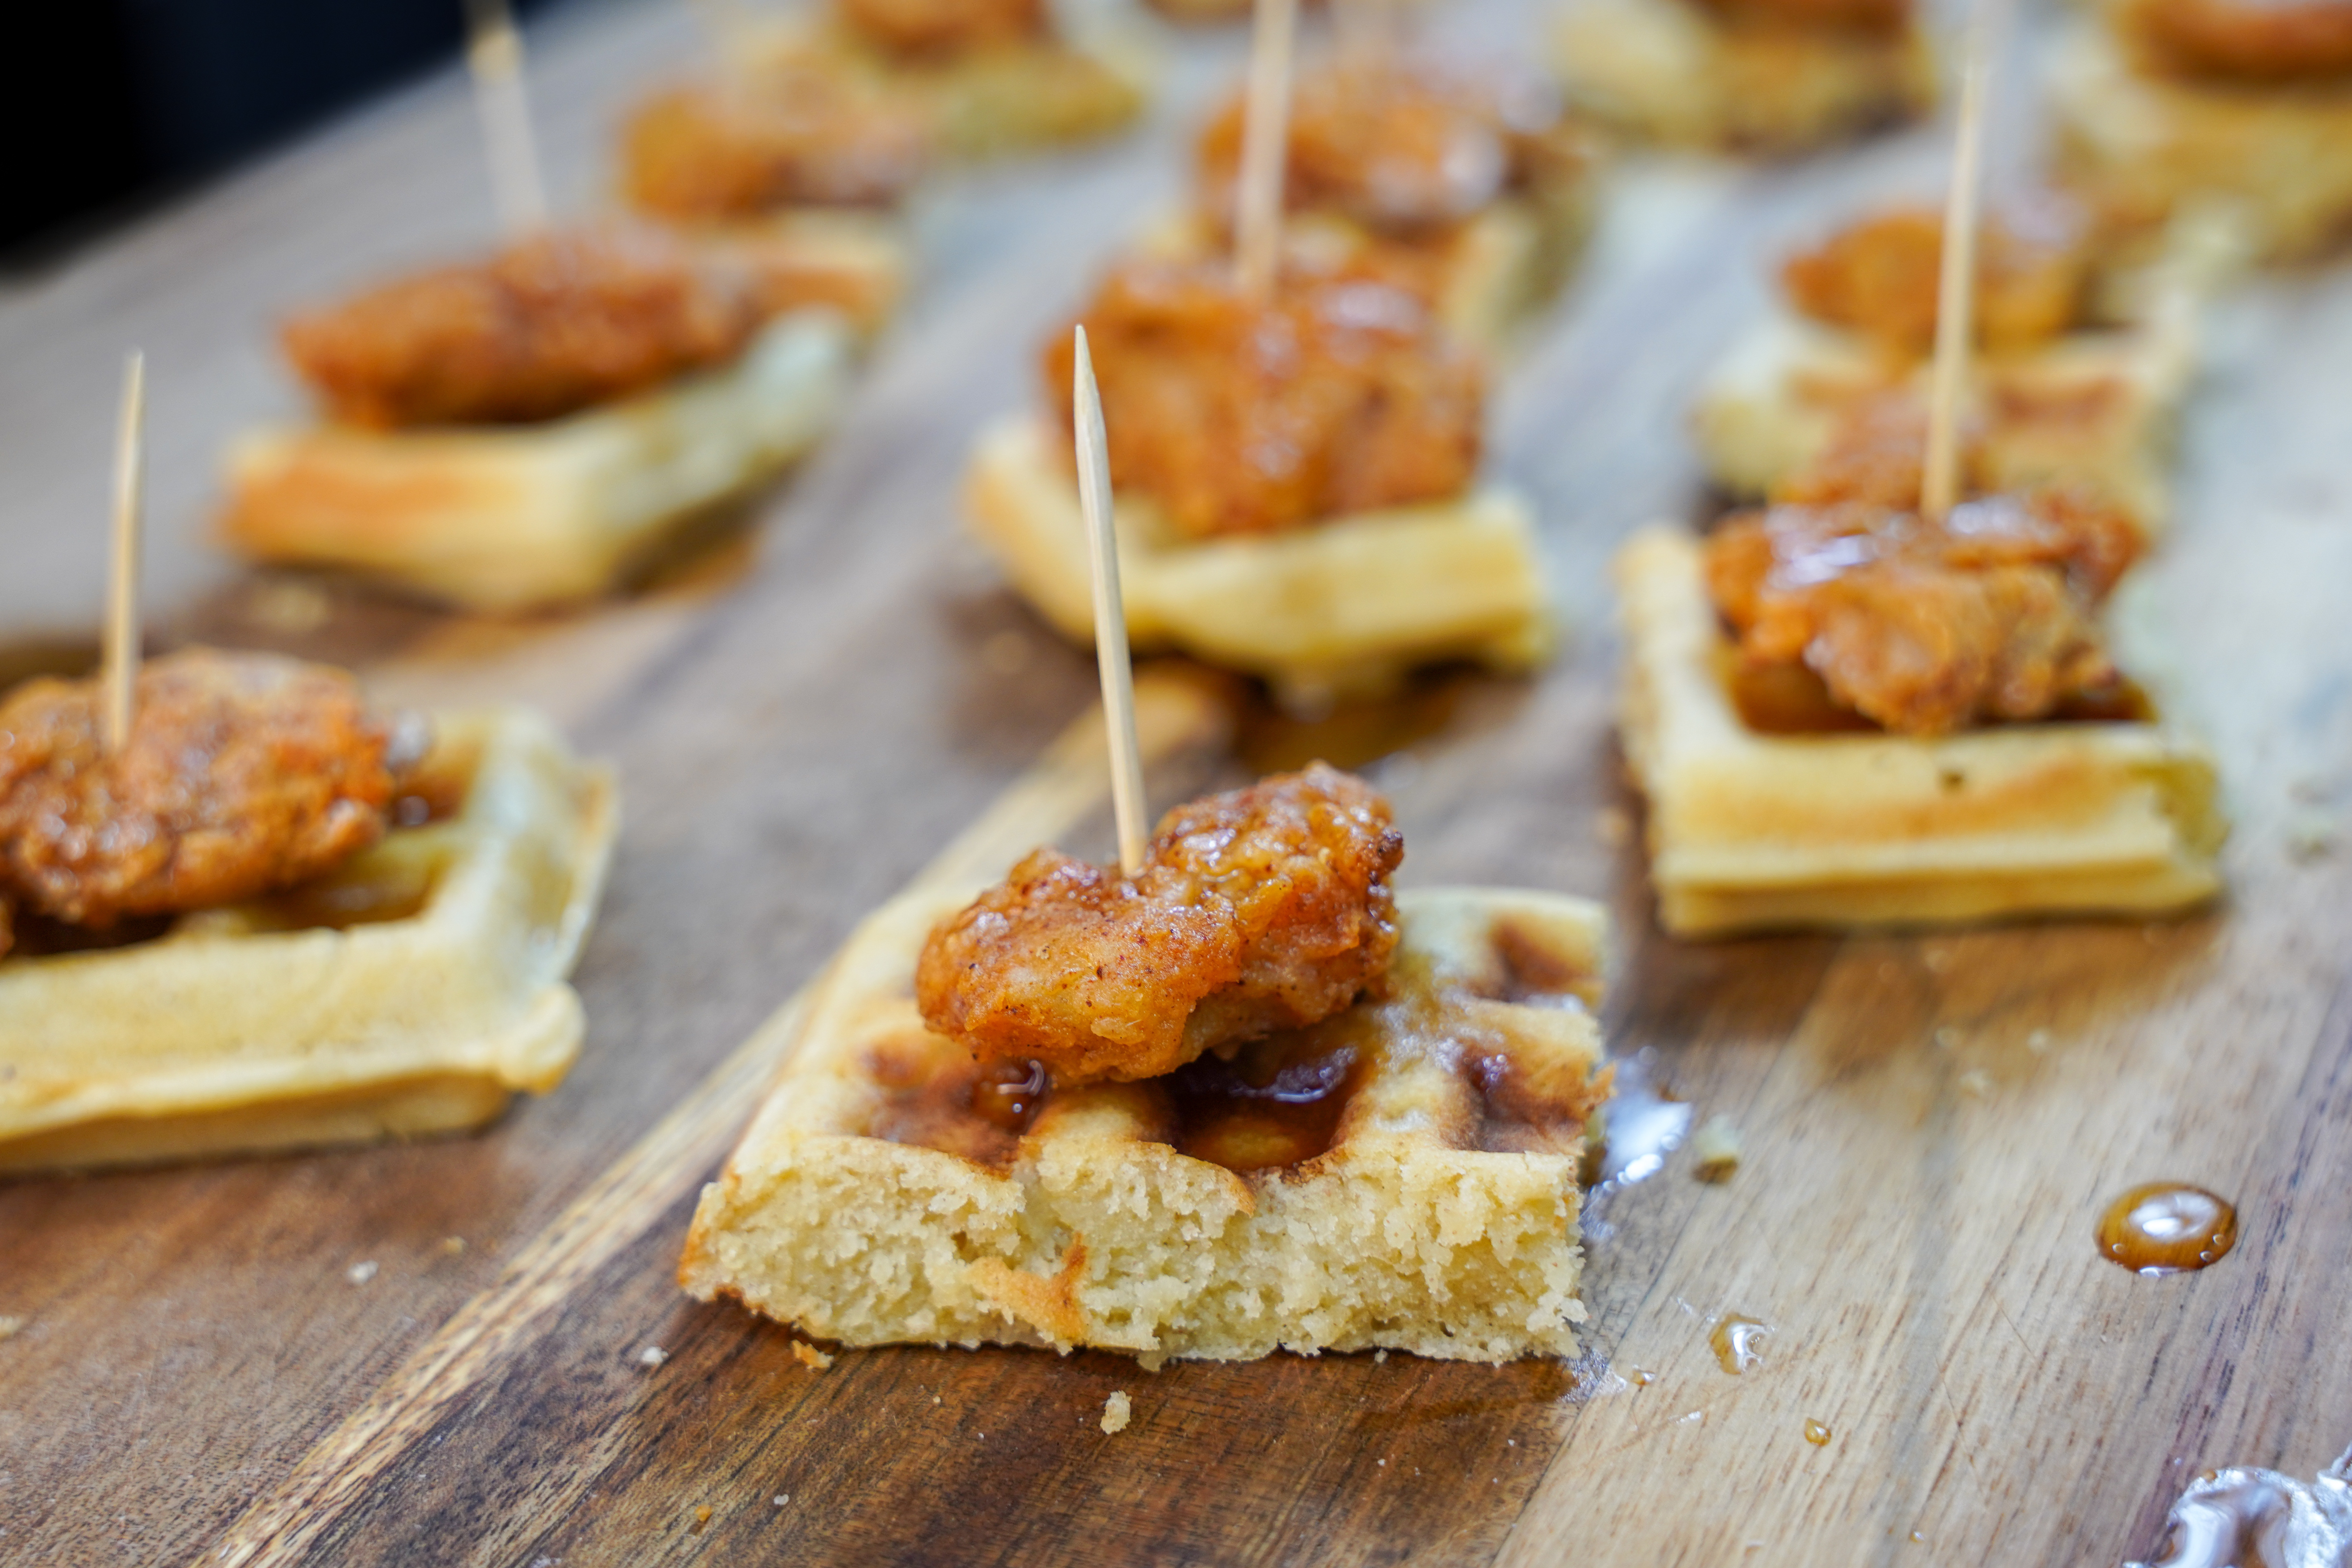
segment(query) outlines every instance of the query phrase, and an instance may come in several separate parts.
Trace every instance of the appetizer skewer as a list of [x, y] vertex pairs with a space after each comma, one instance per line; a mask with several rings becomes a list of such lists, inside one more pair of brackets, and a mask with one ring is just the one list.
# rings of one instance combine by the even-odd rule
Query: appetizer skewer
[[2315, 255], [2341, 241], [2352, 221], [2352, 6], [2342, 0], [2292, 0], [2253, 5], [2244, 0], [2112, 0], [2072, 25], [2054, 53], [2050, 73], [2061, 173], [2120, 226], [2152, 229], [2187, 205], [2225, 199], [2234, 204], [2258, 252], [2282, 259]]
[[126, 395], [106, 665], [95, 680], [36, 679], [0, 698], [0, 1170], [129, 1163], [373, 1139], [476, 1126], [496, 1116], [516, 1089], [550, 1089], [567, 1071], [583, 1033], [579, 1000], [564, 982], [593, 910], [614, 826], [610, 776], [575, 761], [544, 722], [523, 713], [454, 715], [433, 728], [372, 713], [348, 674], [286, 658], [190, 648], [140, 664], [135, 643], [139, 361]]
[[[2071, 202], [2047, 199], [2015, 203], [1985, 219], [1973, 291], [1973, 351], [1965, 357], [1959, 428], [1989, 489], [2010, 489], [2058, 481], [2084, 486], [2125, 510], [2150, 535], [2161, 530], [2169, 510], [2168, 463], [2179, 416], [2198, 368], [2198, 315], [2228, 247], [2211, 222], [2183, 220], [2158, 258], [2124, 267], [2101, 255], [2110, 237]], [[1895, 207], [1860, 220], [1790, 259], [1780, 273], [1785, 301], [1736, 343], [1707, 378], [1694, 411], [1694, 432], [1712, 478], [1737, 497], [1762, 497], [1822, 457], [1850, 424], [1885, 423], [1892, 410], [1909, 405], [1923, 418], [1930, 389], [1943, 219], [1927, 208]]]
[[776, 280], [746, 262], [748, 245], [698, 246], [644, 226], [609, 225], [535, 234], [480, 263], [425, 273], [288, 323], [286, 351], [329, 415], [327, 424], [250, 433], [228, 455], [230, 500], [220, 527], [228, 543], [264, 560], [355, 569], [474, 608], [503, 612], [585, 597], [611, 589], [660, 557], [698, 520], [767, 479], [805, 451], [829, 422], [848, 374], [849, 328], [833, 310], [772, 312]]
[[[1385, 802], [1361, 783], [1320, 764], [1179, 807], [1116, 873], [1041, 848], [996, 886], [904, 896], [870, 917], [834, 962], [783, 1072], [718, 1181], [705, 1189], [680, 1267], [681, 1284], [704, 1300], [726, 1295], [813, 1334], [845, 1342], [1092, 1345], [1158, 1360], [1387, 1347], [1458, 1360], [1577, 1353], [1579, 1174], [1587, 1131], [1610, 1089], [1594, 1021], [1602, 961], [1601, 912], [1581, 900], [1488, 889], [1395, 895], [1387, 880], [1403, 855]], [[1081, 471], [1108, 468], [1099, 421], [1084, 418]], [[1107, 625], [1097, 646], [1116, 659], [1126, 629]], [[1089, 405], [1080, 346], [1073, 401]]]
[[1703, 546], [1676, 530], [1645, 530], [1621, 552], [1618, 572], [1629, 634], [1622, 724], [1626, 754], [1648, 803], [1651, 875], [1662, 925], [1681, 935], [1806, 924], [1843, 928], [2074, 911], [2176, 911], [2204, 901], [2221, 889], [2217, 854], [2225, 833], [2211, 758], [2164, 718], [2110, 658], [2097, 613], [2142, 546], [2137, 521], [2081, 487], [1967, 495], [1958, 393], [1978, 289], [1974, 182], [1988, 50], [1980, 23], [1972, 52], [1949, 209], [1952, 248], [1940, 258], [1935, 383], [1926, 424], [1866, 405], [1809, 466], [1780, 483], [1768, 510], [1731, 519]]
[[[1486, 378], [1477, 359], [1445, 336], [1413, 293], [1366, 271], [1285, 269], [1270, 300], [1249, 301], [1223, 261], [1171, 261], [1142, 257], [1119, 264], [1081, 318], [1090, 332], [1108, 422], [1130, 632], [1139, 648], [1173, 647], [1264, 679], [1296, 703], [1389, 686], [1423, 663], [1468, 658], [1507, 671], [1528, 668], [1548, 652], [1552, 636], [1528, 508], [1514, 492], [1478, 485]], [[972, 524], [1023, 594], [1067, 636], [1083, 638], [1089, 627], [1083, 529], [1060, 426], [1020, 418], [983, 434], [966, 482]], [[1066, 385], [1067, 346], [1058, 337], [1047, 349], [1048, 385]]]
[[1919, 115], [1935, 100], [1934, 59], [1912, 0], [1570, 0], [1556, 26], [1554, 62], [1577, 107], [1644, 138], [1675, 146], [1776, 153], [1799, 153]]

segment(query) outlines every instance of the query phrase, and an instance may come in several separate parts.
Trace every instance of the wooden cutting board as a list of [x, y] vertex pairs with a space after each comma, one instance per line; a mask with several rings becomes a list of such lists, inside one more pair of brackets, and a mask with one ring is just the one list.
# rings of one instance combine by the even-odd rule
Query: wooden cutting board
[[[145, 222], [0, 301], [0, 635], [11, 669], [70, 658], [97, 609], [108, 412], [119, 351], [144, 343], [152, 373], [156, 631], [356, 659], [394, 700], [538, 700], [623, 775], [625, 837], [579, 980], [592, 1023], [572, 1079], [480, 1137], [414, 1146], [1, 1184], [0, 1498], [0, 1563], [2104, 1563], [2156, 1551], [2168, 1500], [2204, 1466], [2259, 1462], [2309, 1476], [2352, 1437], [2352, 848], [2332, 844], [2352, 804], [2352, 274], [2263, 279], [2230, 298], [2184, 437], [2180, 521], [2148, 578], [2196, 715], [2222, 754], [2236, 819], [2226, 906], [2177, 924], [2053, 923], [1937, 936], [1675, 943], [1654, 932], [1610, 725], [1615, 652], [1604, 566], [1626, 530], [1706, 505], [1680, 426], [1695, 378], [1764, 300], [1765, 259], [1872, 193], [1930, 188], [1938, 160], [1926, 134], [1770, 171], [1646, 161], [1628, 167], [1583, 279], [1516, 363], [1496, 412], [1496, 465], [1538, 500], [1570, 646], [1538, 680], [1461, 680], [1303, 732], [1159, 673], [1158, 803], [1319, 750], [1370, 767], [1408, 833], [1405, 882], [1507, 881], [1601, 896], [1620, 920], [1611, 1045], [1748, 1145], [1730, 1183], [1698, 1184], [1684, 1153], [1594, 1205], [1586, 1358], [1490, 1369], [1359, 1356], [1142, 1370], [1111, 1355], [895, 1350], [806, 1365], [780, 1329], [679, 1296], [671, 1277], [690, 1204], [750, 1110], [778, 1036], [761, 1033], [858, 917], [927, 866], [1004, 862], [1041, 837], [1108, 853], [1089, 732], [1090, 664], [1042, 631], [958, 533], [954, 486], [971, 431], [1034, 394], [1034, 352], [1115, 244], [1178, 188], [1181, 133], [1238, 60], [1233, 36], [1176, 41], [1162, 110], [1122, 145], [970, 175], [922, 212], [927, 277], [828, 445], [738, 539], [618, 606], [512, 624], [453, 619], [302, 579], [244, 574], [202, 543], [215, 452], [232, 429], [292, 402], [267, 358], [274, 312], [488, 234], [488, 201], [462, 89], [441, 79]], [[537, 41], [541, 108], [560, 199], [586, 199], [620, 105], [699, 46], [682, 7], [569, 11]], [[2200, 1182], [2239, 1205], [2236, 1251], [2201, 1274], [2145, 1280], [2098, 1258], [2092, 1226], [2123, 1188], [2167, 1176]], [[1731, 1311], [1769, 1325], [1758, 1366], [1726, 1373], [1707, 1331]], [[1487, 41], [1532, 36], [1533, 11], [1498, 0], [1449, 16]], [[1124, 1432], [1099, 1428], [1113, 1391], [1133, 1402]]]

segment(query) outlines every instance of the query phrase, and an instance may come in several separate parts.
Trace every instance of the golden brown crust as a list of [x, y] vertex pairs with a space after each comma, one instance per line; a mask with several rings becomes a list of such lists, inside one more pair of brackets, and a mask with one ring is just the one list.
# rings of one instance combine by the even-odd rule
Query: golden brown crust
[[2125, 0], [2116, 16], [2122, 32], [2154, 69], [2189, 79], [2260, 86], [2326, 83], [2352, 78], [2352, 0]]
[[[1916, 357], [1931, 351], [1936, 332], [1943, 219], [1934, 209], [1906, 207], [1879, 213], [1845, 227], [1819, 246], [1790, 258], [1782, 270], [1783, 286], [1795, 307], [1819, 321], [1863, 332], [1895, 353]], [[1995, 351], [2026, 348], [2047, 341], [2077, 323], [2090, 274], [2089, 226], [2081, 212], [2054, 199], [1988, 219], [1980, 234], [1975, 319], [1978, 342]]]
[[917, 968], [916, 991], [926, 1022], [985, 1058], [1043, 1060], [1059, 1081], [1152, 1079], [1218, 1047], [1316, 1022], [1342, 1009], [1382, 980], [1398, 935], [1388, 876], [1403, 856], [1384, 800], [1360, 781], [1322, 765], [1192, 803], [1164, 816], [1134, 878], [1117, 877], [1047, 848], [1033, 853], [1002, 883], [933, 933]]
[[279, 658], [190, 649], [148, 663], [138, 678], [133, 729], [121, 751], [110, 756], [101, 745], [99, 683], [44, 679], [26, 684], [0, 705], [0, 876], [27, 905], [62, 921], [103, 928], [124, 917], [182, 912], [284, 888], [326, 871], [381, 837], [396, 780], [387, 760], [391, 731], [368, 712], [354, 682], [342, 672]]
[[[1346, 513], [1452, 498], [1468, 488], [1482, 452], [1484, 372], [1475, 354], [1445, 340], [1416, 294], [1355, 265], [1326, 274], [1286, 273], [1271, 301], [1243, 299], [1225, 258], [1181, 261], [1139, 258], [1119, 265], [1082, 314], [1103, 402], [1113, 485], [1156, 498], [1177, 532], [1190, 539], [1282, 531]], [[1068, 427], [1073, 349], [1066, 331], [1049, 342], [1043, 359], [1049, 394]]]
[[605, 226], [534, 236], [481, 263], [441, 268], [382, 287], [336, 307], [297, 315], [283, 329], [284, 350], [337, 419], [367, 428], [546, 421], [736, 358], [763, 322], [756, 281], [740, 268], [698, 253], [678, 239], [642, 226]]
[[920, 175], [930, 153], [926, 119], [909, 105], [878, 90], [858, 91], [846, 79], [814, 69], [781, 69], [761, 79], [674, 88], [655, 96], [635, 112], [623, 136], [624, 182], [631, 202], [645, 210], [671, 219], [707, 220], [755, 216], [791, 205], [885, 205], [898, 201]]

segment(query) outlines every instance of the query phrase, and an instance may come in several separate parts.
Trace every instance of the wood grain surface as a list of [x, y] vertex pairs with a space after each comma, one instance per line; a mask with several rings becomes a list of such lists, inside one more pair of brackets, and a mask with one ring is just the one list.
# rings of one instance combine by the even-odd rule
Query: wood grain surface
[[[2309, 1476], [2352, 1439], [2352, 851], [2330, 847], [2352, 799], [2352, 275], [2319, 271], [2247, 283], [2217, 310], [2212, 364], [2183, 432], [2181, 520], [2147, 581], [2194, 711], [2221, 752], [2236, 822], [2224, 907], [2178, 924], [2050, 923], [1948, 935], [1675, 943], [1654, 932], [1610, 725], [1615, 652], [1604, 564], [1630, 527], [1706, 507], [1681, 423], [1695, 378], [1763, 301], [1766, 258], [1873, 194], [1932, 191], [1941, 159], [1925, 132], [1783, 168], [1633, 161], [1580, 281], [1520, 353], [1496, 410], [1496, 466], [1536, 497], [1570, 646], [1539, 679], [1448, 681], [1386, 717], [1302, 732], [1244, 711], [1241, 751], [1173, 743], [1150, 779], [1158, 804], [1315, 748], [1370, 764], [1408, 833], [1407, 882], [1507, 881], [1603, 896], [1621, 920], [1611, 1044], [1746, 1137], [1747, 1161], [1726, 1185], [1696, 1183], [1685, 1154], [1593, 1206], [1587, 1358], [1489, 1369], [1358, 1356], [1141, 1370], [1116, 1356], [892, 1350], [805, 1364], [782, 1330], [680, 1297], [671, 1277], [693, 1194], [749, 1110], [773, 1036], [759, 1032], [864, 912], [943, 853], [1010, 855], [1066, 820], [1070, 848], [1108, 854], [1097, 785], [1054, 741], [1089, 711], [1093, 670], [1012, 600], [957, 528], [962, 448], [981, 422], [1034, 395], [1034, 350], [1119, 238], [1178, 189], [1181, 132], [1239, 63], [1234, 33], [1171, 39], [1162, 107], [1134, 139], [943, 182], [919, 214], [926, 277], [826, 447], [732, 538], [621, 605], [520, 623], [455, 619], [328, 583], [243, 572], [204, 543], [217, 446], [237, 426], [291, 405], [266, 333], [284, 307], [490, 236], [488, 194], [461, 85], [439, 79], [140, 226], [0, 301], [0, 674], [87, 656], [98, 623], [111, 386], [125, 346], [151, 353], [151, 631], [351, 658], [396, 701], [537, 700], [623, 775], [625, 835], [580, 979], [591, 1031], [572, 1079], [478, 1138], [1, 1187], [0, 1487], [0, 1563], [898, 1562], [910, 1563], [2106, 1563], [2155, 1551], [2168, 1499], [2206, 1465], [2270, 1463]], [[540, 113], [559, 205], [595, 192], [612, 121], [629, 96], [702, 47], [683, 5], [569, 10], [533, 36]], [[2202, 1274], [2144, 1280], [2097, 1258], [2091, 1230], [2107, 1198], [2158, 1176], [2199, 1181], [2238, 1203], [2238, 1248]], [[1493, 47], [1534, 37], [1533, 0], [1473, 0], [1445, 26]], [[1706, 1332], [1734, 1310], [1769, 1324], [1760, 1366], [1726, 1374]], [[1997, 116], [1996, 168], [2031, 159], [2031, 115]], [[1097, 1417], [1113, 1390], [1132, 1397], [1133, 1424], [1106, 1436]]]

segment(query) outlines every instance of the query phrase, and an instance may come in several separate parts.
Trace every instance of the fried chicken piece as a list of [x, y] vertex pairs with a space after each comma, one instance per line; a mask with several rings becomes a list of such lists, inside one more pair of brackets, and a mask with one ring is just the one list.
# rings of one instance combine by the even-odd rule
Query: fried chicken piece
[[[1300, 73], [1294, 85], [1284, 191], [1289, 209], [1337, 211], [1381, 233], [1410, 234], [1459, 223], [1509, 192], [1565, 178], [1593, 162], [1598, 149], [1584, 126], [1563, 116], [1558, 97], [1517, 81], [1487, 80], [1382, 51]], [[1197, 144], [1197, 165], [1208, 211], [1231, 214], [1245, 118], [1245, 99], [1237, 93], [1208, 125]]]
[[2352, 0], [2126, 0], [2116, 19], [2121, 31], [2146, 61], [2159, 71], [2188, 78], [2257, 87], [2333, 84], [2352, 76]]
[[393, 731], [368, 713], [355, 683], [344, 672], [272, 656], [190, 649], [146, 663], [137, 680], [132, 731], [119, 753], [104, 752], [99, 682], [39, 679], [23, 685], [0, 704], [0, 888], [27, 910], [79, 926], [104, 929], [122, 918], [186, 911], [282, 889], [325, 872], [381, 837], [404, 757], [394, 754]]
[[1863, 499], [1779, 505], [1734, 518], [1707, 541], [1705, 563], [1709, 592], [1751, 666], [1801, 662], [1819, 676], [1837, 702], [1898, 733], [1936, 736], [1979, 722], [2044, 718], [2071, 700], [2111, 694], [2120, 679], [2103, 645], [2095, 613], [2137, 552], [2138, 535], [2126, 516], [2061, 491], [2019, 497], [1994, 496], [1963, 502], [1941, 524]]
[[1025, 858], [1006, 880], [931, 933], [917, 967], [916, 992], [926, 1022], [984, 1058], [1042, 1060], [1059, 1082], [1157, 1078], [1206, 1052], [1327, 1018], [1382, 984], [1399, 935], [1389, 877], [1404, 852], [1384, 799], [1354, 777], [1321, 764], [1181, 806], [1162, 818], [1134, 878], [1120, 877], [1045, 847]]
[[[1174, 531], [1192, 539], [1280, 531], [1352, 511], [1453, 498], [1474, 479], [1482, 446], [1484, 370], [1475, 355], [1450, 342], [1412, 291], [1358, 267], [1325, 273], [1286, 272], [1270, 302], [1245, 300], [1223, 259], [1191, 262], [1133, 259], [1117, 268], [1082, 314], [1104, 406], [1113, 486], [1156, 498]], [[1066, 330], [1049, 342], [1043, 361], [1049, 393], [1068, 428], [1074, 349]]]
[[387, 285], [335, 307], [298, 315], [281, 334], [288, 356], [338, 420], [365, 427], [520, 423], [558, 417], [735, 358], [763, 322], [756, 282], [746, 271], [652, 228], [614, 226], [534, 236], [478, 264], [446, 268]]
[[838, 16], [854, 34], [889, 53], [919, 58], [951, 57], [988, 47], [1019, 43], [1045, 34], [1048, 18], [1045, 0], [838, 0]]
[[1861, 38], [1891, 39], [1897, 37], [1909, 26], [1913, 9], [1908, 0], [1698, 0], [1705, 8], [1730, 26], [1755, 29], [1842, 35]]
[[798, 68], [761, 80], [676, 88], [653, 97], [634, 114], [623, 136], [624, 183], [631, 200], [641, 209], [677, 220], [707, 220], [756, 216], [790, 205], [886, 205], [901, 198], [922, 171], [930, 149], [927, 122], [912, 107], [874, 91], [857, 91], [839, 74]]
[[[1942, 216], [1931, 208], [1904, 208], [1885, 212], [1848, 226], [1820, 246], [1789, 259], [1782, 270], [1783, 288], [1797, 309], [1816, 320], [1866, 334], [1896, 354], [1920, 358], [1932, 351], [1936, 333], [1942, 242]], [[2090, 226], [2079, 208], [2055, 199], [2014, 206], [1999, 218], [1988, 216], [1980, 230], [1974, 325], [1979, 344], [1996, 351], [2028, 348], [2054, 337], [2074, 324], [2082, 313], [2090, 268]]]

